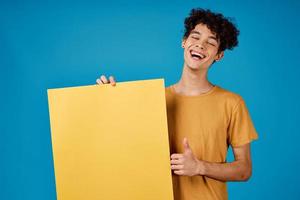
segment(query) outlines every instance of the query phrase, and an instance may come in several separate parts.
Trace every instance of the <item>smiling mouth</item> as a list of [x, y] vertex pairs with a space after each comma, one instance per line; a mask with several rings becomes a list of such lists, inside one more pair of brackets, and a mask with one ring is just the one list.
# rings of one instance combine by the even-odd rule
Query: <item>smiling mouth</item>
[[192, 50], [190, 52], [191, 57], [196, 60], [201, 60], [206, 57], [205, 55], [199, 52]]

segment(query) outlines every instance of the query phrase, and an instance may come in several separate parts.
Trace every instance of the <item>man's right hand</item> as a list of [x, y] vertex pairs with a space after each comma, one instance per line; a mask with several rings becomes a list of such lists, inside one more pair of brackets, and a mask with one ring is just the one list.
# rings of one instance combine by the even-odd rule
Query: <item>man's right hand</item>
[[96, 83], [100, 85], [103, 84], [109, 84], [109, 82], [112, 86], [116, 86], [116, 82], [113, 76], [110, 76], [108, 80], [105, 75], [101, 75], [100, 78], [96, 79]]

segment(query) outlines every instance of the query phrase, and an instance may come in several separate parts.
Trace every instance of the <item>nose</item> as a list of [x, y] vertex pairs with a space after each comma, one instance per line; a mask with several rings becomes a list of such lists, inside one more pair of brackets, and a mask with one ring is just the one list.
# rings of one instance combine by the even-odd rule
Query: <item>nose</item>
[[196, 47], [200, 48], [201, 49], [205, 49], [204, 42], [205, 41], [201, 41], [200, 39], [200, 41], [196, 43]]

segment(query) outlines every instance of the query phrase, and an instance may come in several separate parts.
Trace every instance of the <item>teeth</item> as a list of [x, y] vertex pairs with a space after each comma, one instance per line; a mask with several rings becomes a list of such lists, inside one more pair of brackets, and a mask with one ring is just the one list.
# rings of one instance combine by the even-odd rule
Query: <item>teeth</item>
[[191, 54], [194, 55], [199, 56], [201, 59], [205, 57], [206, 56], [202, 54], [194, 51], [191, 51]]

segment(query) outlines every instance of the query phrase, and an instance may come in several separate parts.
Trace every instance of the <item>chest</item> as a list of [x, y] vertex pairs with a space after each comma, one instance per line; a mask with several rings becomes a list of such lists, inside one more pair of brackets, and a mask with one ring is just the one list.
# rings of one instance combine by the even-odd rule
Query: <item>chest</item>
[[227, 130], [230, 118], [230, 112], [226, 108], [226, 106], [221, 103], [217, 102], [197, 101], [185, 101], [187, 102], [174, 103], [169, 106], [167, 106], [167, 110], [168, 118], [169, 123], [178, 128], [183, 127], [186, 129], [195, 129], [199, 130], [208, 131]]

